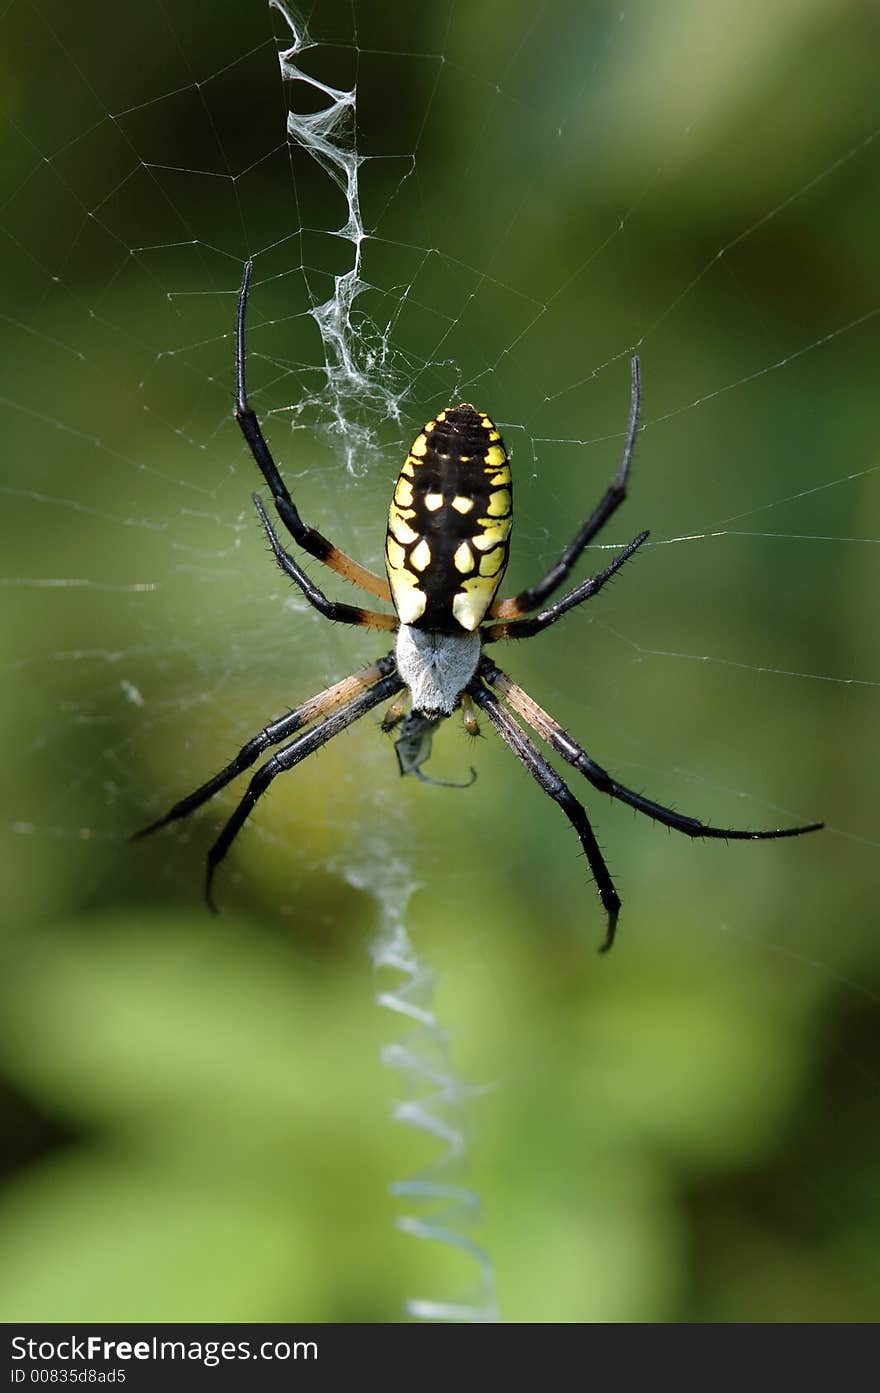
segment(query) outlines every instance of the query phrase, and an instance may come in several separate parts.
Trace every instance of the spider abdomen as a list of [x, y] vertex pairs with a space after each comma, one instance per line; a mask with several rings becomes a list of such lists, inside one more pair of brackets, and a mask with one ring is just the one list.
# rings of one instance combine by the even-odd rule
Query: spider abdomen
[[512, 517], [512, 488], [508, 456], [499, 432], [488, 416], [467, 404], [445, 409], [428, 422], [413, 444], [397, 480], [390, 508], [386, 545], [386, 566], [394, 604], [402, 624], [438, 633], [473, 632], [484, 618], [506, 570]]

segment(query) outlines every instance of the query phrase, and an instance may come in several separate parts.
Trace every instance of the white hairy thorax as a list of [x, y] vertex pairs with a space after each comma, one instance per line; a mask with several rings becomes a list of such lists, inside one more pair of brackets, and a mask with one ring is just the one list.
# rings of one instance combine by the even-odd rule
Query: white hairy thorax
[[428, 714], [451, 714], [462, 692], [476, 671], [481, 649], [481, 640], [478, 632], [455, 634], [448, 634], [418, 629], [404, 624], [399, 627], [396, 650], [398, 672], [410, 691], [414, 710]]

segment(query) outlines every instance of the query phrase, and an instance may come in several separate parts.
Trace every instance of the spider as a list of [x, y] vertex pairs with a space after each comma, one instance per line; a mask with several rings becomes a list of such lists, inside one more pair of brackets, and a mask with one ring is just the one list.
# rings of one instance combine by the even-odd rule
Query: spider
[[554, 564], [535, 584], [508, 599], [495, 598], [507, 565], [512, 516], [510, 462], [500, 433], [489, 416], [466, 403], [437, 412], [415, 439], [398, 476], [390, 506], [385, 549], [387, 580], [362, 567], [303, 521], [278, 470], [247, 394], [245, 327], [252, 263], [247, 261], [239, 294], [235, 330], [236, 420], [271, 493], [277, 515], [300, 549], [367, 593], [393, 605], [394, 615], [330, 600], [285, 549], [257, 493], [252, 498], [278, 566], [320, 614], [334, 622], [396, 632], [394, 650], [267, 725], [219, 772], [134, 836], [138, 839], [192, 813], [273, 747], [279, 747], [258, 770], [207, 855], [206, 897], [212, 910], [214, 874], [255, 805], [273, 782], [374, 708], [392, 698], [381, 725], [384, 731], [400, 729], [395, 744], [400, 773], [438, 783], [423, 772], [435, 728], [459, 708], [468, 733], [477, 734], [479, 709], [542, 790], [558, 804], [579, 837], [606, 914], [606, 934], [599, 951], [606, 952], [614, 942], [621, 902], [585, 811], [524, 729], [524, 724], [599, 791], [692, 838], [770, 840], [820, 830], [822, 823], [765, 831], [719, 828], [665, 807], [619, 783], [485, 653], [486, 644], [535, 636], [599, 592], [648, 539], [642, 531], [602, 570], [548, 604], [583, 552], [624, 501], [639, 424], [641, 388], [638, 357], [631, 360], [631, 404], [624, 446], [617, 472], [598, 504]]

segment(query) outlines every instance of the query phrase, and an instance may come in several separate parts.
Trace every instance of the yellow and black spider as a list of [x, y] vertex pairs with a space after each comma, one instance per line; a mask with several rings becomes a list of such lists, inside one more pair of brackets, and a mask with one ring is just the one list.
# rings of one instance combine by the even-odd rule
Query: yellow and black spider
[[390, 507], [386, 543], [387, 581], [361, 566], [301, 519], [271, 454], [247, 395], [245, 368], [245, 323], [251, 268], [245, 265], [236, 319], [236, 419], [268, 487], [283, 525], [304, 551], [368, 593], [393, 605], [394, 616], [329, 600], [282, 545], [257, 494], [253, 500], [279, 566], [324, 617], [344, 624], [396, 631], [396, 649], [271, 723], [246, 744], [225, 768], [135, 836], [140, 838], [194, 811], [273, 746], [283, 746], [262, 765], [208, 853], [206, 891], [211, 908], [213, 875], [256, 803], [277, 775], [289, 770], [376, 706], [393, 698], [382, 724], [385, 731], [401, 727], [395, 746], [401, 772], [432, 782], [422, 771], [436, 726], [459, 708], [468, 731], [477, 733], [477, 706], [543, 790], [559, 805], [580, 838], [608, 920], [601, 952], [613, 944], [621, 903], [585, 811], [510, 712], [514, 713], [596, 789], [693, 838], [768, 840], [819, 830], [823, 823], [763, 832], [716, 828], [663, 806], [621, 785], [593, 760], [558, 723], [484, 654], [484, 644], [534, 636], [599, 591], [648, 538], [642, 531], [603, 570], [541, 609], [624, 499], [638, 428], [640, 396], [639, 360], [633, 357], [630, 417], [619, 470], [595, 509], [544, 577], [511, 599], [495, 599], [507, 563], [512, 516], [512, 489], [509, 457], [493, 420], [467, 403], [440, 411], [415, 439], [398, 476]]

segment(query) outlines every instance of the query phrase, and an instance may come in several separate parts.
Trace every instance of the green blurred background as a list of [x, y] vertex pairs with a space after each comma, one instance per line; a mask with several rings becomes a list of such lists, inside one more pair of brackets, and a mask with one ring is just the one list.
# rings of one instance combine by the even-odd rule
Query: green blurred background
[[[338, 89], [357, 83], [365, 244], [359, 335], [390, 350], [384, 382], [407, 386], [398, 424], [355, 402], [348, 419], [375, 434], [356, 479], [345, 471], [320, 406], [294, 411], [320, 384], [321, 345], [308, 312], [350, 263], [343, 201], [323, 171], [285, 146], [273, 16], [260, 2], [71, 7], [14, 0], [4, 13], [4, 627], [3, 998], [0, 1013], [0, 1313], [5, 1320], [398, 1320], [405, 1297], [460, 1298], [475, 1275], [467, 1262], [397, 1232], [387, 1185], [426, 1164], [436, 1149], [389, 1119], [400, 1081], [378, 1064], [379, 1045], [405, 1032], [375, 1001], [376, 888], [404, 885], [412, 941], [438, 972], [437, 1009], [463, 1078], [493, 1087], [469, 1106], [470, 1177], [485, 1202], [477, 1236], [496, 1260], [501, 1317], [518, 1321], [866, 1320], [878, 1316], [878, 1011], [878, 381], [880, 157], [876, 11], [859, 3], [527, 3], [314, 5], [307, 69]], [[223, 868], [218, 920], [200, 902], [203, 855], [238, 788], [175, 831], [133, 847], [126, 836], [212, 772], [260, 725], [380, 651], [368, 634], [332, 630], [291, 596], [266, 557], [249, 500], [256, 474], [231, 420], [231, 321], [243, 258], [256, 255], [251, 338], [253, 395], [304, 515], [372, 565], [380, 562], [387, 495], [406, 443], [428, 414], [460, 393], [499, 419], [514, 455], [518, 505], [511, 587], [534, 577], [593, 504], [614, 468], [628, 407], [628, 354], [641, 352], [646, 407], [631, 498], [604, 541], [619, 544], [649, 525], [653, 542], [596, 603], [503, 661], [622, 780], [715, 823], [757, 826], [825, 818], [829, 829], [809, 839], [762, 845], [692, 844], [590, 794], [587, 801], [625, 902], [616, 949], [599, 960], [602, 918], [569, 827], [490, 737], [472, 751], [452, 722], [436, 745], [435, 772], [455, 779], [475, 762], [480, 780], [467, 794], [405, 782], [371, 720], [274, 787]]]

